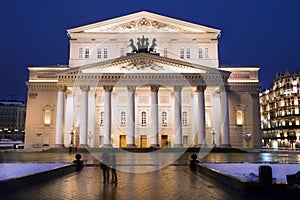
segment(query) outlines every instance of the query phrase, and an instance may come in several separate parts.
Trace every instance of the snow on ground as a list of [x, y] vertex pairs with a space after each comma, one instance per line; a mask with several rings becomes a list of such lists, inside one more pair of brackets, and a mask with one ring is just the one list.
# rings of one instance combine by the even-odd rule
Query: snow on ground
[[201, 165], [214, 169], [225, 174], [230, 175], [243, 180], [248, 181], [259, 181], [259, 166], [269, 166], [272, 168], [272, 172], [273, 182], [287, 182], [286, 179], [286, 175], [294, 174], [300, 171], [300, 164], [280, 164], [258, 163], [222, 163], [218, 164], [214, 163], [201, 163]]
[[0, 181], [3, 180], [19, 177], [27, 175], [41, 172], [45, 171], [59, 167], [66, 165], [68, 163], [0, 163]]

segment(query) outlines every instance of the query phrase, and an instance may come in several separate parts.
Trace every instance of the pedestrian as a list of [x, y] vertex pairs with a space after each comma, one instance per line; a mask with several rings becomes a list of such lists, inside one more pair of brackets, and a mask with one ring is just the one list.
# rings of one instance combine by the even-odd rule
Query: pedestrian
[[102, 170], [103, 174], [103, 183], [106, 183], [109, 179], [109, 157], [107, 153], [108, 152], [104, 152], [101, 158], [101, 162], [100, 166]]
[[112, 177], [112, 181], [113, 183], [117, 183], [118, 181], [116, 169], [116, 156], [114, 150], [112, 153], [111, 159], [111, 163]]

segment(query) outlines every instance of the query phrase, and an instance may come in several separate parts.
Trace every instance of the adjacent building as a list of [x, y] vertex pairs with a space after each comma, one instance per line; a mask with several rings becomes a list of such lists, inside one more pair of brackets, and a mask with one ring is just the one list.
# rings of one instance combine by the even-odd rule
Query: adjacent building
[[261, 148], [261, 137], [259, 103], [259, 93], [260, 83], [258, 79], [259, 67], [219, 67], [218, 42], [221, 31], [217, 29], [199, 25], [144, 11], [120, 17], [67, 30], [67, 34], [70, 40], [69, 63], [66, 65], [29, 67], [28, 96], [26, 127], [26, 146], [45, 145], [60, 147], [72, 145], [86, 147], [135, 147], [139, 148], [158, 147], [217, 146], [223, 147], [254, 148]]
[[20, 140], [24, 141], [25, 126], [26, 110], [26, 106], [25, 102], [21, 101], [11, 100], [3, 100], [1, 101], [0, 102], [0, 139]]
[[295, 146], [299, 147], [300, 139], [300, 117], [299, 113], [300, 105], [300, 72], [291, 73], [287, 70], [284, 74], [277, 74], [273, 81], [273, 87], [264, 91], [260, 95], [260, 101], [261, 123], [263, 143], [265, 147], [266, 146], [275, 148], [282, 147], [290, 147], [294, 148]]

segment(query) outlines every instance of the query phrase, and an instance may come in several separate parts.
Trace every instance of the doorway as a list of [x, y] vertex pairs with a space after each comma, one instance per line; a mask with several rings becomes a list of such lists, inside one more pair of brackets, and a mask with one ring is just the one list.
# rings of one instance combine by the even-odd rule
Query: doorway
[[168, 135], [161, 135], [161, 145], [162, 149], [163, 147], [167, 147], [168, 145]]
[[143, 148], [147, 148], [147, 135], [141, 135], [140, 140], [140, 147]]
[[121, 148], [125, 148], [126, 146], [126, 135], [120, 135], [119, 143], [119, 147]]

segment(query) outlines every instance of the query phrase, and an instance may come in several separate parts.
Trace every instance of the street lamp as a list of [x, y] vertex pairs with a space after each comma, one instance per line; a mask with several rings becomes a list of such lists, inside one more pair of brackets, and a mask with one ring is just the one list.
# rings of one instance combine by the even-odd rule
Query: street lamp
[[216, 146], [215, 141], [215, 134], [217, 133], [214, 128], [211, 130], [211, 133], [213, 137], [213, 147], [215, 147]]
[[73, 136], [74, 134], [73, 127], [72, 127], [70, 132], [69, 132], [71, 136], [70, 145], [73, 145]]

